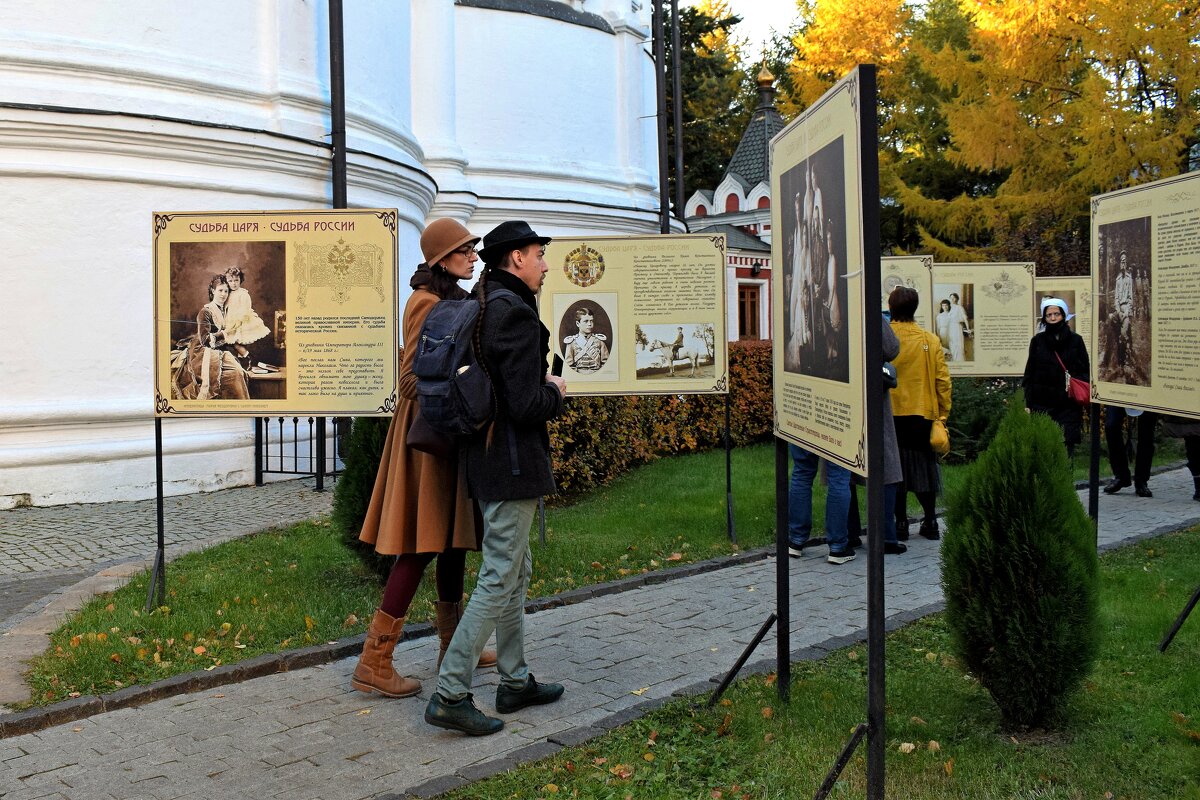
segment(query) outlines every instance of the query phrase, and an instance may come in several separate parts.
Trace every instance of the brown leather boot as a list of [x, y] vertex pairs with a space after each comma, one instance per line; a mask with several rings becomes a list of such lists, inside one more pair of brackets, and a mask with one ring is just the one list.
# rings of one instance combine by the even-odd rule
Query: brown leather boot
[[[439, 669], [463, 612], [463, 605], [462, 600], [456, 603], [436, 601], [436, 625], [440, 642], [440, 647], [437, 665]], [[485, 648], [480, 655], [477, 667], [486, 668], [494, 667], [497, 662], [496, 652]]]
[[369, 626], [362, 654], [353, 674], [351, 684], [354, 689], [368, 693], [378, 693], [387, 697], [399, 698], [417, 695], [422, 687], [420, 682], [397, 674], [392, 665], [393, 650], [400, 637], [405, 617], [395, 618], [378, 609]]

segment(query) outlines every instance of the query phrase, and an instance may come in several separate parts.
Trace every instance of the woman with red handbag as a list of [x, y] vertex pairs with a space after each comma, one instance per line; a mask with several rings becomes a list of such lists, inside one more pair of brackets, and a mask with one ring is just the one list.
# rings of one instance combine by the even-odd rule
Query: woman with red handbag
[[1083, 408], [1090, 402], [1086, 392], [1076, 384], [1075, 392], [1070, 391], [1072, 381], [1086, 383], [1090, 374], [1089, 357], [1082, 337], [1070, 329], [1067, 323], [1070, 317], [1067, 301], [1047, 296], [1041, 300], [1041, 321], [1044, 329], [1032, 337], [1022, 383], [1027, 411], [1045, 413], [1053, 419], [1063, 431], [1065, 444], [1069, 455], [1073, 455], [1074, 448], [1080, 441]]

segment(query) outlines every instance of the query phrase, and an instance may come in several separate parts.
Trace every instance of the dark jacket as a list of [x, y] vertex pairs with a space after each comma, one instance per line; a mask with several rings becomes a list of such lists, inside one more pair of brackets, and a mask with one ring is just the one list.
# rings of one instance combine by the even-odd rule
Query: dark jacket
[[1025, 406], [1032, 410], [1047, 413], [1056, 418], [1064, 417], [1081, 418], [1081, 407], [1073, 403], [1067, 395], [1064, 369], [1059, 363], [1059, 357], [1072, 376], [1084, 380], [1089, 380], [1090, 367], [1088, 354], [1082, 337], [1068, 328], [1065, 322], [1060, 324], [1059, 335], [1048, 329], [1036, 334], [1031, 341], [1022, 384], [1025, 394]]
[[487, 501], [534, 498], [554, 493], [556, 488], [552, 470], [547, 422], [562, 413], [563, 399], [556, 387], [546, 381], [549, 332], [539, 319], [535, 296], [520, 279], [502, 270], [494, 269], [486, 272], [486, 299], [480, 331], [483, 363], [492, 380], [496, 396], [496, 415], [494, 425], [468, 442], [466, 464], [468, 485], [472, 496], [478, 500]]

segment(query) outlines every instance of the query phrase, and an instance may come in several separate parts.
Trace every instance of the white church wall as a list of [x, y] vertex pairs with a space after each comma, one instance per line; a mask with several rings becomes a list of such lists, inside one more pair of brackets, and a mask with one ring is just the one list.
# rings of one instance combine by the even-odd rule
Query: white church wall
[[[152, 393], [151, 211], [324, 207], [330, 203], [328, 10], [325, 2], [219, 0], [173, 8], [151, 0], [11, 0], [0, 6], [0, 173], [7, 196], [0, 212], [0, 246], [8, 256], [0, 281], [7, 312], [0, 344], [0, 507], [147, 498], [154, 493]], [[621, 0], [575, 0], [575, 10], [603, 16], [613, 33], [540, 16], [453, 4], [450, 0], [357, 0], [344, 6], [349, 199], [351, 206], [399, 208], [402, 304], [425, 219], [451, 214], [481, 233], [503, 219], [525, 217], [550, 235], [585, 232], [648, 233], [659, 228], [653, 71], [647, 48], [649, 12]], [[252, 420], [164, 419], [165, 482], [168, 495], [252, 482]], [[430, 40], [449, 46], [426, 53]]]

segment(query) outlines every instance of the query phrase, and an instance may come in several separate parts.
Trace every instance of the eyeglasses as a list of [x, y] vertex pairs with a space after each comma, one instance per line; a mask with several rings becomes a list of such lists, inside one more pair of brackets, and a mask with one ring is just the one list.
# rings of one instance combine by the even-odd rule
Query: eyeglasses
[[468, 244], [455, 249], [451, 252], [468, 257], [473, 254], [478, 254], [474, 246], [475, 245]]

